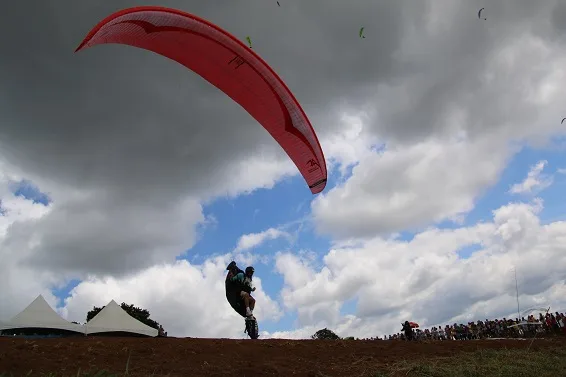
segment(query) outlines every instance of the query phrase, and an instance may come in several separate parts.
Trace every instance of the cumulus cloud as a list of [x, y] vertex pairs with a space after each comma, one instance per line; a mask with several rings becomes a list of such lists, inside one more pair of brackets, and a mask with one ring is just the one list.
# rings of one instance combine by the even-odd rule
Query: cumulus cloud
[[474, 142], [463, 140], [444, 141], [430, 140], [407, 147], [387, 148], [368, 157], [362, 161], [353, 169], [352, 176], [346, 183], [318, 197], [312, 204], [313, 214], [319, 231], [341, 238], [371, 237], [377, 234], [385, 234], [406, 229], [416, 228], [447, 219], [455, 219], [471, 210], [477, 197], [489, 186], [496, 183], [510, 153], [488, 140]]
[[[372, 148], [379, 144], [379, 139], [368, 129], [367, 124], [368, 119], [367, 115], [362, 113], [355, 115], [346, 113], [341, 116], [339, 124], [342, 126], [336, 132], [325, 136], [321, 143], [324, 147], [324, 151], [329, 160], [328, 169], [330, 171], [335, 168], [339, 169], [340, 176], [346, 175], [348, 168], [358, 163], [371, 155]], [[337, 179], [341, 177], [334, 177]]]
[[[302, 325], [337, 326], [345, 319], [339, 315], [342, 303], [356, 299], [355, 317], [358, 325], [349, 328], [351, 335], [359, 334], [370, 329], [375, 333], [397, 332], [398, 323], [407, 319], [414, 320], [426, 326], [452, 322], [465, 318], [489, 318], [513, 314], [515, 289], [512, 267], [516, 267], [522, 308], [534, 306], [543, 299], [556, 308], [564, 307], [566, 302], [557, 292], [565, 291], [566, 267], [565, 250], [566, 222], [541, 223], [539, 215], [543, 207], [541, 199], [528, 203], [512, 203], [494, 210], [492, 221], [454, 229], [432, 228], [417, 234], [409, 241], [394, 239], [374, 238], [359, 245], [334, 248], [323, 258], [324, 265], [320, 270], [313, 268], [309, 262], [291, 254], [280, 254], [276, 263], [286, 282], [281, 297], [286, 308], [297, 311]], [[468, 258], [462, 258], [459, 253], [474, 245], [478, 249]]]
[[258, 233], [253, 233], [242, 235], [239, 239], [236, 247], [234, 252], [239, 252], [248, 250], [259, 246], [268, 241], [273, 240], [280, 238], [291, 238], [291, 235], [287, 232], [274, 228], [270, 228], [266, 230]]
[[251, 233], [243, 235], [239, 238], [236, 246], [233, 251], [233, 255], [236, 262], [249, 266], [259, 262], [260, 263], [267, 264], [272, 260], [272, 256], [270, 254], [262, 252], [254, 252], [254, 250], [267, 242], [283, 238], [291, 242], [294, 238], [292, 234], [279, 228], [270, 228], [258, 233]]
[[36, 203], [21, 196], [16, 196], [12, 189], [12, 183], [21, 179], [18, 175], [11, 172], [3, 165], [0, 174], [0, 193], [2, 213], [0, 219], [0, 318], [10, 318], [25, 307], [40, 294], [43, 294], [47, 301], [55, 308], [56, 300], [48, 286], [63, 282], [66, 276], [59, 276], [51, 271], [43, 269], [37, 270], [24, 263], [30, 245], [37, 244], [37, 240], [24, 233], [20, 233], [17, 242], [12, 238], [7, 238], [9, 234], [19, 233], [21, 229], [20, 224], [28, 222], [36, 222], [51, 211], [51, 207]]
[[473, 2], [447, 3], [443, 1], [429, 3], [426, 11], [418, 7], [408, 7], [407, 12], [421, 15], [406, 31], [398, 50], [393, 55], [402, 74], [382, 83], [365, 105], [374, 116], [373, 128], [389, 139], [404, 143], [415, 143], [432, 136], [463, 134], [472, 139], [488, 135], [499, 140], [502, 148], [507, 141], [527, 139], [542, 141], [555, 132], [564, 133], [559, 120], [563, 118], [561, 104], [566, 97], [566, 90], [558, 84], [565, 75], [564, 64], [566, 56], [557, 37], [560, 33], [547, 22], [557, 2], [551, 0], [533, 4], [504, 1], [492, 6], [489, 13], [492, 21], [484, 22], [469, 16], [482, 5]]
[[[496, 22], [485, 23], [464, 15], [472, 11], [473, 4], [452, 4], [449, 8], [445, 2], [433, 2], [413, 27], [408, 28], [394, 56], [402, 73], [377, 85], [360, 108], [365, 112], [365, 129], [372, 129], [386, 145], [383, 149], [362, 159], [353, 171], [351, 180], [315, 199], [312, 208], [319, 231], [341, 237], [370, 237], [375, 234], [422, 227], [428, 223], [449, 219], [458, 220], [473, 208], [474, 200], [497, 181], [503, 168], [524, 143], [543, 144], [552, 136], [565, 133], [559, 121], [566, 92], [558, 83], [565, 75], [566, 54], [552, 34], [553, 30], [544, 28], [555, 3], [550, 1], [535, 7], [504, 1], [489, 12]], [[409, 7], [408, 14], [423, 12], [420, 7]], [[541, 25], [541, 29], [526, 26]]]
[[513, 184], [509, 190], [510, 193], [515, 194], [530, 194], [537, 193], [549, 187], [553, 182], [553, 177], [542, 173], [544, 169], [548, 162], [545, 160], [541, 160], [536, 165], [532, 166], [526, 177], [523, 181], [519, 183]]

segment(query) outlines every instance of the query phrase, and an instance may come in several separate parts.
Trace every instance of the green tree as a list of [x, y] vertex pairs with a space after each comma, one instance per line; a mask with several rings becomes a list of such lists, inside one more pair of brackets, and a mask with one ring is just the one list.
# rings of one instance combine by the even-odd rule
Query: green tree
[[313, 339], [322, 339], [335, 340], [339, 340], [340, 338], [339, 336], [332, 331], [326, 328], [319, 330], [316, 333], [310, 337]]
[[[137, 307], [132, 304], [127, 304], [123, 301], [120, 306], [125, 311], [131, 316], [136, 319], [145, 324], [155, 329], [159, 329], [160, 324], [152, 319], [150, 318], [150, 314], [148, 310]], [[98, 314], [104, 307], [98, 307], [94, 306], [87, 314], [86, 320], [88, 322]]]

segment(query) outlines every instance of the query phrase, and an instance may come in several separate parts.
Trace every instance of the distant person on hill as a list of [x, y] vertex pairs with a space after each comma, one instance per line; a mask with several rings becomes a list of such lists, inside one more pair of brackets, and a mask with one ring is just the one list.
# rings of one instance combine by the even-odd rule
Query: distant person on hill
[[409, 340], [413, 340], [413, 332], [410, 324], [409, 321], [405, 321], [404, 325], [403, 323], [401, 331], [403, 331], [406, 339]]

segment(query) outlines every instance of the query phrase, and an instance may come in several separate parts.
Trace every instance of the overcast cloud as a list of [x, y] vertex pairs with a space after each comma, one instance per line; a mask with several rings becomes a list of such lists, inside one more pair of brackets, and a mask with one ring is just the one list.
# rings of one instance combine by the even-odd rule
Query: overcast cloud
[[[566, 97], [566, 4], [558, 0], [499, 0], [488, 5], [476, 0], [307, 1], [244, 0], [236, 2], [170, 0], [158, 4], [188, 11], [210, 20], [242, 39], [250, 34], [255, 49], [287, 83], [312, 121], [332, 171], [332, 185], [310, 203], [315, 230], [336, 243], [321, 262], [300, 256], [297, 249], [278, 253], [273, 267], [285, 280], [277, 298], [258, 290], [258, 315], [277, 321], [283, 310], [297, 311], [301, 330], [285, 329], [273, 336], [299, 336], [319, 324], [327, 324], [347, 333], [390, 331], [407, 315], [430, 324], [455, 320], [466, 313], [505, 314], [509, 278], [503, 274], [514, 264], [524, 271], [523, 282], [530, 287], [525, 300], [564, 300], [565, 223], [542, 224], [539, 216], [546, 203], [535, 198], [496, 208], [491, 222], [462, 226], [480, 196], [497, 183], [508, 163], [524, 144], [545, 147], [563, 135]], [[1, 217], [0, 317], [13, 315], [41, 292], [55, 305], [49, 289], [72, 278], [84, 279], [65, 304], [64, 314], [78, 319], [89, 306], [130, 299], [156, 313], [171, 331], [194, 336], [233, 336], [239, 320], [224, 301], [222, 279], [230, 249], [200, 266], [174, 260], [196, 244], [199, 227], [208, 223], [202, 208], [217, 197], [247, 195], [297, 174], [296, 168], [264, 129], [228, 97], [195, 74], [161, 56], [125, 46], [104, 45], [74, 54], [75, 49], [95, 23], [119, 8], [155, 4], [149, 1], [47, 1], [8, 2], [0, 16], [0, 192], [5, 215]], [[12, 195], [9, 182], [29, 178], [53, 200], [47, 207]], [[254, 235], [244, 235], [232, 248], [247, 250], [267, 239], [288, 238], [275, 224], [267, 224]], [[483, 250], [465, 260], [458, 259], [457, 249], [477, 242]], [[341, 303], [357, 298], [356, 316], [340, 316]], [[393, 234], [407, 230], [421, 232], [410, 243], [393, 238]], [[456, 230], [445, 231], [430, 227], [447, 219], [458, 225]], [[206, 291], [206, 313], [194, 312], [204, 304], [190, 300]], [[441, 295], [452, 297], [449, 310], [438, 303]], [[477, 19], [477, 10], [485, 6], [486, 21]], [[551, 176], [543, 176], [542, 186], [551, 187]], [[183, 309], [189, 313], [181, 320], [175, 314]], [[303, 200], [312, 198], [305, 185]], [[363, 25], [365, 40], [356, 36]]]

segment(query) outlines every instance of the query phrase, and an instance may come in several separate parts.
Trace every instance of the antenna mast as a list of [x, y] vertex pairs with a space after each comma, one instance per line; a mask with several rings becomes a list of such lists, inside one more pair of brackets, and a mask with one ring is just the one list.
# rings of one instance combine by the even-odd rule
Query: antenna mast
[[519, 320], [521, 320], [520, 311], [519, 300], [518, 287], [517, 278], [516, 267], [514, 267], [514, 272], [516, 287], [516, 294], [517, 306], [518, 316]]

